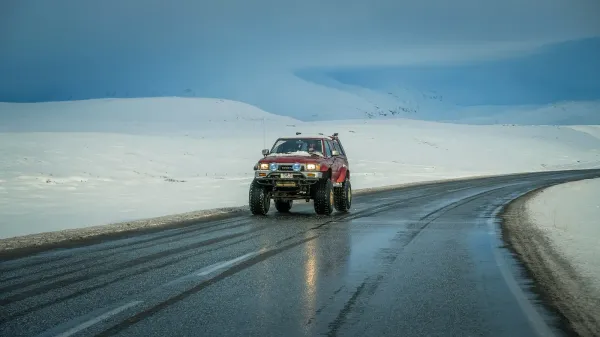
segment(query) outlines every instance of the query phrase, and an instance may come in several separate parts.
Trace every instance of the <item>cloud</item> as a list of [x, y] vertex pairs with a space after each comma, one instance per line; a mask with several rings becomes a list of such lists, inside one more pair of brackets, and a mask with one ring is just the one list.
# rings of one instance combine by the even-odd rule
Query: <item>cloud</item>
[[[0, 5], [0, 95], [0, 101], [31, 101], [94, 98], [114, 95], [122, 97], [160, 95], [182, 95], [187, 88], [199, 95], [240, 99], [285, 113], [286, 109], [297, 114], [312, 107], [327, 110], [329, 106], [338, 110], [345, 104], [366, 104], [363, 99], [351, 98], [337, 89], [304, 82], [291, 75], [296, 71], [313, 67], [396, 66], [434, 65], [503, 58], [529, 53], [544, 44], [596, 36], [600, 36], [600, 4], [595, 0], [508, 0], [504, 1], [462, 0], [402, 0], [316, 0], [294, 1], [257, 0], [253, 1], [233, 0], [208, 1], [186, 0], [131, 0], [81, 1], [75, 0], [27, 1], [7, 0]], [[319, 102], [301, 104], [308, 97], [319, 97]]]

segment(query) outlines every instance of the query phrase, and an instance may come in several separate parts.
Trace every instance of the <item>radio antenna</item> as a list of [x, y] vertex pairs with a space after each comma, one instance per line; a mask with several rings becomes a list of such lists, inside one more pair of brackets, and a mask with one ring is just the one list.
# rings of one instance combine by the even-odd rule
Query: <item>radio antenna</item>
[[265, 117], [262, 118], [263, 134], [263, 149], [266, 148], [266, 132], [265, 121]]

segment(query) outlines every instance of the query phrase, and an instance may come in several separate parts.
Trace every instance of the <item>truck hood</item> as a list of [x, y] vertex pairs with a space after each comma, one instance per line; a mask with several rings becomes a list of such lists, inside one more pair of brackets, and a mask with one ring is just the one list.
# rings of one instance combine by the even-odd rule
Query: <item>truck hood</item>
[[325, 158], [320, 156], [302, 155], [276, 155], [274, 156], [270, 155], [265, 157], [260, 160], [260, 163], [270, 163], [274, 162], [279, 163], [312, 163], [321, 161]]

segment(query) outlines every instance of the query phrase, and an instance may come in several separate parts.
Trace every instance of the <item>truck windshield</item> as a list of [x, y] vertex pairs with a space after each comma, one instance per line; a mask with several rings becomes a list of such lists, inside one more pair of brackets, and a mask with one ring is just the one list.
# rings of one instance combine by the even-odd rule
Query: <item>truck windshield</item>
[[270, 153], [273, 154], [312, 154], [323, 155], [323, 145], [321, 139], [299, 139], [296, 138], [292, 139], [279, 139], [274, 145]]

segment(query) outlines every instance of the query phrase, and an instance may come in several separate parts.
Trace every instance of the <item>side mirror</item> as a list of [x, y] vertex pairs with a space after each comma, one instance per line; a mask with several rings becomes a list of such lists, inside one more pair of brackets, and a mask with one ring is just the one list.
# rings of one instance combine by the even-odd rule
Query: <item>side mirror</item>
[[332, 151], [332, 156], [339, 156], [340, 155], [339, 151], [335, 150]]
[[262, 155], [266, 157], [269, 153], [270, 152], [269, 149], [263, 149], [262, 151]]

